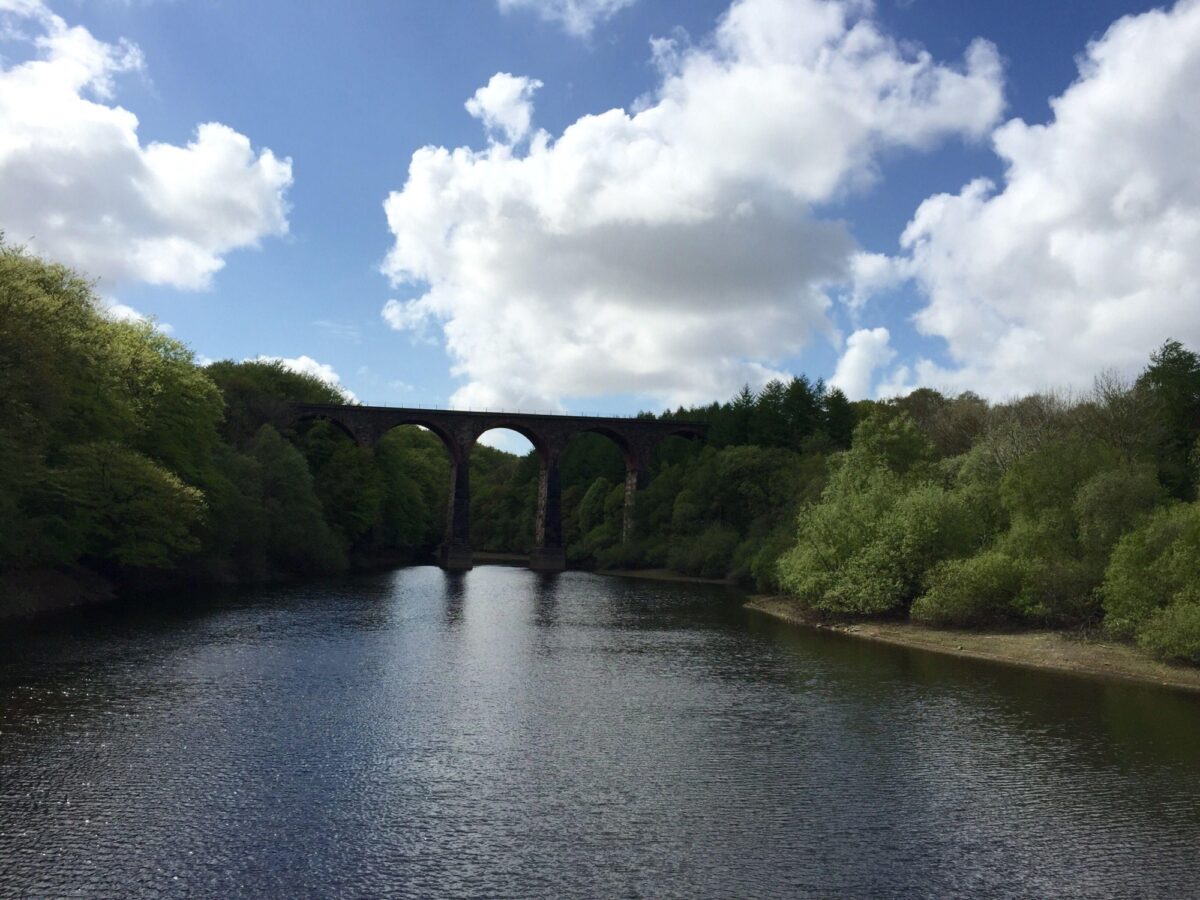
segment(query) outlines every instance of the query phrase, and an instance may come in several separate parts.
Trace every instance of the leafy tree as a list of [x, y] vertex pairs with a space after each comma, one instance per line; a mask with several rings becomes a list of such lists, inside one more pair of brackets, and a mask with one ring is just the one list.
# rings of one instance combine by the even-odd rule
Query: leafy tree
[[287, 406], [294, 402], [341, 404], [346, 402], [345, 396], [338, 390], [313, 375], [291, 371], [277, 361], [218, 361], [209, 365], [205, 371], [220, 390], [227, 404], [226, 416], [221, 431], [224, 438], [235, 446], [243, 446], [253, 439], [262, 425], [279, 422]]
[[298, 438], [298, 447], [304, 455], [313, 478], [314, 489], [322, 505], [324, 519], [339, 537], [343, 548], [348, 551], [357, 546], [379, 520], [383, 489], [372, 451], [357, 445], [332, 424], [323, 421], [309, 423]]
[[263, 425], [248, 446], [248, 453], [258, 463], [261, 473], [261, 492], [256, 499], [263, 512], [264, 541], [267, 560], [274, 569], [285, 572], [308, 573], [332, 572], [346, 567], [346, 558], [338, 540], [324, 518], [322, 506], [314, 488], [313, 478], [302, 454], [269, 425]]
[[55, 471], [54, 482], [63, 506], [63, 515], [83, 557], [101, 563], [144, 568], [169, 568], [182, 556], [197, 551], [201, 545], [194, 534], [205, 509], [201, 492], [184, 484], [179, 478], [145, 456], [109, 441], [77, 445], [67, 451], [63, 466]]
[[1123, 536], [1113, 550], [1100, 592], [1106, 616], [1105, 623], [1108, 629], [1118, 636], [1133, 637], [1161, 610], [1176, 603], [1190, 603], [1200, 595], [1200, 568], [1196, 562], [1200, 557], [1200, 503], [1166, 505], [1158, 509], [1133, 530]]

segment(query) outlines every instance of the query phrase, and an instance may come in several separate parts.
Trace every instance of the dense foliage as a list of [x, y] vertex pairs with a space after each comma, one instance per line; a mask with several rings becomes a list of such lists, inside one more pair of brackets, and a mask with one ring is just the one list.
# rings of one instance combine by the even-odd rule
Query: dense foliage
[[[789, 592], [814, 612], [839, 616], [905, 616], [934, 625], [1100, 627], [1165, 659], [1200, 662], [1200, 356], [1176, 342], [1166, 342], [1132, 384], [1104, 375], [1088, 397], [1031, 396], [995, 406], [968, 392], [952, 398], [924, 388], [898, 400], [851, 403], [840, 392], [802, 377], [743, 392], [726, 403], [664, 413], [664, 417], [707, 421], [711, 432], [704, 445], [672, 437], [658, 449], [647, 486], [626, 506], [626, 461], [615, 443], [595, 433], [573, 438], [561, 460], [564, 539], [570, 564], [600, 567], [659, 567]], [[394, 429], [373, 449], [362, 448], [327, 422], [280, 434], [272, 425], [290, 401], [345, 402], [336, 388], [273, 362], [225, 362], [199, 367], [188, 349], [147, 322], [120, 321], [105, 312], [88, 283], [66, 269], [0, 244], [0, 571], [84, 568], [118, 579], [159, 571], [174, 579], [247, 580], [328, 572], [379, 561], [407, 561], [431, 554], [444, 531], [449, 460], [437, 438], [416, 427]], [[480, 445], [472, 453], [472, 544], [479, 551], [527, 552], [532, 544], [540, 463], [534, 451], [520, 458]]]
[[1200, 357], [1176, 342], [1166, 342], [1133, 384], [1102, 376], [1090, 396], [1074, 400], [1041, 394], [994, 407], [969, 394], [950, 399], [927, 389], [895, 401], [857, 404], [860, 417], [850, 450], [831, 457], [829, 481], [818, 501], [800, 510], [796, 543], [782, 558], [778, 572], [783, 587], [814, 611], [835, 615], [905, 615], [933, 625], [1048, 625], [1058, 627], [1103, 627], [1114, 636], [1132, 638], [1159, 657], [1200, 663], [1200, 504], [1195, 501], [1200, 462]]
[[376, 557], [406, 558], [432, 547], [441, 533], [447, 466], [444, 450], [432, 436], [415, 429], [398, 430], [369, 452], [320, 423], [285, 440], [269, 423], [288, 400], [343, 402], [341, 394], [315, 378], [288, 371], [275, 362], [226, 362], [200, 368], [186, 347], [145, 322], [118, 321], [105, 314], [88, 283], [67, 270], [0, 245], [0, 567], [11, 570], [82, 565], [114, 577], [160, 569], [205, 579], [240, 580], [339, 570], [354, 560]]

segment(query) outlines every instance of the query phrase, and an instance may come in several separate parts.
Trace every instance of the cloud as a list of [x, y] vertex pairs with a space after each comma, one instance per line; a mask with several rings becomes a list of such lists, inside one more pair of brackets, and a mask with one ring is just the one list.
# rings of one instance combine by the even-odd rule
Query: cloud
[[120, 322], [129, 322], [138, 323], [148, 321], [148, 317], [128, 305], [115, 301], [104, 301], [100, 307], [100, 311], [106, 316], [112, 320]]
[[928, 299], [914, 319], [920, 332], [945, 339], [952, 364], [944, 367], [922, 358], [896, 380], [976, 390], [997, 398], [1051, 386], [1086, 387], [1096, 372], [1113, 367], [1130, 373], [1145, 364], [1151, 351], [1168, 337], [1200, 345], [1200, 176], [1195, 153], [1200, 137], [1200, 1], [1184, 0], [1173, 8], [1120, 19], [1080, 57], [1078, 80], [1052, 101], [1053, 119], [1044, 125], [1013, 119], [994, 131], [994, 149], [1006, 166], [1001, 187], [980, 178], [953, 195], [941, 194], [923, 201], [903, 235], [910, 265]]
[[343, 321], [319, 319], [312, 322], [312, 324], [334, 338], [360, 344], [363, 337], [361, 328], [357, 323]]
[[864, 329], [856, 331], [848, 338], [845, 351], [839, 360], [834, 374], [830, 380], [830, 384], [841, 389], [851, 401], [869, 397], [875, 372], [880, 368], [887, 365], [895, 356], [895, 352], [890, 346], [890, 332], [885, 328], [879, 327], [870, 330]]
[[292, 180], [291, 160], [276, 158], [270, 150], [255, 151], [247, 137], [220, 123], [200, 124], [189, 144], [140, 143], [137, 116], [112, 102], [118, 76], [143, 70], [143, 54], [131, 43], [105, 44], [79, 25], [72, 27], [36, 0], [0, 0], [0, 34], [32, 46], [32, 59], [0, 67], [0, 226], [10, 238], [109, 283], [143, 282], [192, 289], [205, 288], [229, 251], [257, 245], [263, 237], [287, 233], [286, 192]]
[[912, 269], [907, 260], [878, 253], [858, 252], [850, 259], [849, 291], [843, 298], [846, 304], [855, 315], [859, 314], [871, 298], [896, 287], [908, 280], [911, 276]]
[[924, 148], [949, 135], [985, 136], [1002, 110], [1001, 69], [994, 47], [977, 41], [960, 67], [945, 66], [885, 35], [858, 3], [809, 0], [741, 0], [732, 6], [706, 44], [656, 52], [663, 80], [635, 114], [618, 109], [580, 118], [556, 137], [537, 130], [523, 153], [495, 139], [486, 149], [426, 147], [413, 154], [406, 184], [384, 204], [395, 242], [382, 268], [397, 287], [409, 287], [413, 298], [389, 301], [382, 315], [398, 331], [440, 326], [455, 374], [466, 382], [452, 400], [460, 405], [556, 408], [566, 398], [628, 393], [673, 404], [729, 395], [744, 382], [762, 383], [816, 334], [831, 337], [829, 287], [849, 280], [857, 247], [842, 222], [818, 217], [819, 208], [875, 181], [879, 153], [900, 148]]
[[481, 120], [489, 131], [503, 132], [509, 144], [515, 144], [528, 134], [531, 126], [534, 92], [543, 86], [541, 81], [525, 77], [517, 77], [507, 73], [495, 73], [487, 85], [478, 89], [472, 98], [464, 104], [469, 114]]
[[160, 322], [142, 313], [136, 309], [115, 299], [101, 296], [99, 300], [99, 312], [113, 321], [123, 322], [140, 323], [150, 322], [155, 329], [164, 334], [171, 335], [174, 331], [174, 327], [169, 324]]
[[505, 13], [517, 10], [531, 10], [544, 20], [559, 24], [570, 34], [577, 37], [588, 37], [598, 23], [606, 21], [621, 10], [634, 4], [635, 0], [498, 0], [499, 9]]
[[331, 365], [321, 363], [310, 357], [304, 355], [294, 358], [260, 355], [254, 361], [263, 362], [278, 362], [290, 371], [314, 377], [341, 392], [349, 402], [358, 403], [358, 397], [342, 383], [341, 378]]

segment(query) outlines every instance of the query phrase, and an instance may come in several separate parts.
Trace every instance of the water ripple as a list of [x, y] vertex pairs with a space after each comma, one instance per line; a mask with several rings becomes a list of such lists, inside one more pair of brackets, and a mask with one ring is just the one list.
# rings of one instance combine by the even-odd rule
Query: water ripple
[[1195, 698], [1131, 686], [1004, 668], [788, 629], [746, 612], [722, 589], [623, 581], [572, 572], [549, 580], [518, 569], [481, 568], [461, 577], [419, 568], [308, 586], [256, 591], [176, 612], [146, 610], [0, 639], [0, 895], [28, 897], [379, 897], [1189, 896], [1200, 881], [1200, 705]]

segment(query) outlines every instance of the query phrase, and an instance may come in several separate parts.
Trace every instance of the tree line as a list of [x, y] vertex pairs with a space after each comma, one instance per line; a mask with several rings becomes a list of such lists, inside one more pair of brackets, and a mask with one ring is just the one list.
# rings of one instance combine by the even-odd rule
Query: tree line
[[397, 430], [373, 450], [362, 449], [323, 423], [285, 437], [270, 424], [288, 401], [345, 402], [340, 392], [319, 380], [268, 362], [220, 362], [201, 368], [188, 349], [147, 322], [117, 321], [105, 313], [90, 284], [74, 272], [0, 245], [0, 570], [84, 567], [120, 581], [153, 580], [249, 581], [334, 571], [375, 559], [414, 559], [437, 542], [443, 518], [448, 464], [440, 444], [424, 431]]
[[[1169, 340], [1131, 383], [1104, 374], [1086, 397], [1040, 394], [994, 405], [969, 392], [950, 397], [926, 388], [896, 400], [850, 402], [840, 391], [803, 377], [742, 391], [728, 402], [668, 411], [660, 416], [709, 422], [705, 444], [670, 438], [655, 453], [649, 486], [637, 495], [630, 534], [624, 535], [625, 459], [610, 439], [589, 433], [572, 439], [561, 460], [564, 541], [572, 566], [609, 568], [662, 567], [788, 593], [817, 615], [907, 617], [936, 625], [1101, 627], [1164, 658], [1200, 663], [1200, 355]], [[429, 559], [444, 531], [449, 473], [447, 453], [435, 436], [415, 427], [393, 429], [375, 448], [361, 448], [326, 422], [281, 433], [273, 426], [287, 402], [346, 402], [338, 389], [276, 363], [223, 361], [200, 367], [187, 347], [145, 322], [118, 321], [106, 314], [84, 277], [0, 243], [0, 571], [86, 569], [120, 582], [249, 581]], [[479, 445], [472, 452], [472, 545], [478, 550], [525, 552], [532, 546], [539, 466], [535, 452], [520, 457]]]

